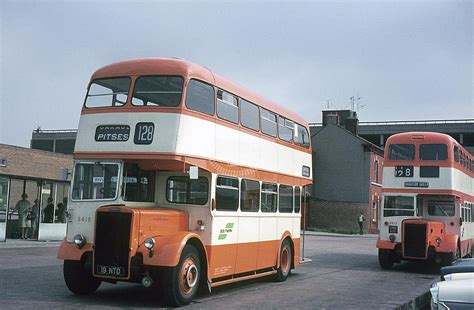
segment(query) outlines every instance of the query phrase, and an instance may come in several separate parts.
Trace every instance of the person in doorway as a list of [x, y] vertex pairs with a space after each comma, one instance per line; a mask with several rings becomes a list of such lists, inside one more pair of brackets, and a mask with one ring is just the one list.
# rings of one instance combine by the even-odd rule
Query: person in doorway
[[19, 225], [21, 229], [21, 239], [27, 239], [29, 230], [31, 226], [31, 218], [30, 220], [29, 215], [31, 212], [31, 205], [29, 201], [27, 200], [28, 196], [26, 193], [23, 193], [21, 197], [22, 199], [18, 201], [16, 205], [15, 206], [15, 210], [19, 211], [18, 212], [19, 220]]
[[34, 203], [31, 209], [31, 224], [32, 230], [31, 234], [33, 239], [37, 239], [38, 235], [39, 213], [40, 215], [39, 202], [37, 198], [36, 200], [35, 198]]
[[57, 208], [56, 215], [57, 213], [57, 221], [60, 223], [65, 223], [66, 221], [66, 205], [63, 203], [58, 203]]
[[358, 217], [359, 233], [361, 235], [363, 235], [363, 222], [365, 221], [365, 217], [363, 215], [361, 211], [360, 214]]
[[44, 215], [44, 223], [53, 223], [54, 210], [54, 206], [52, 197], [49, 197], [47, 200], [47, 205], [44, 209], [43, 211]]

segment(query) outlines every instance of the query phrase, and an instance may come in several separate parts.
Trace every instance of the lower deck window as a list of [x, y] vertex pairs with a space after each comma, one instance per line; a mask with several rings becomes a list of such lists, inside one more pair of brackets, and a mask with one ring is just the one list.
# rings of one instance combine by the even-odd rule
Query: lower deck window
[[239, 183], [238, 179], [234, 178], [224, 177], [218, 177], [216, 185], [216, 210], [229, 211], [235, 211], [238, 209], [239, 199], [239, 188], [238, 183]]
[[428, 205], [428, 214], [432, 216], [454, 216], [455, 214], [455, 207], [454, 203], [448, 202], [429, 202]]
[[199, 177], [198, 179], [190, 179], [189, 177], [181, 176], [174, 176], [168, 178], [167, 183], [167, 188], [166, 192], [168, 201], [173, 203], [188, 204], [203, 205], [208, 202], [208, 182], [207, 178], [203, 177]]
[[279, 212], [284, 213], [292, 213], [293, 211], [293, 190], [292, 186], [282, 185], [280, 185], [279, 190]]
[[246, 212], [258, 212], [259, 208], [260, 200], [260, 182], [252, 180], [247, 180], [243, 179], [241, 182], [241, 211]]
[[276, 212], [277, 208], [277, 196], [278, 198], [277, 186], [276, 184], [262, 183], [261, 200], [261, 211], [264, 212]]
[[414, 197], [408, 196], [385, 196], [384, 201], [384, 217], [399, 216], [414, 216]]

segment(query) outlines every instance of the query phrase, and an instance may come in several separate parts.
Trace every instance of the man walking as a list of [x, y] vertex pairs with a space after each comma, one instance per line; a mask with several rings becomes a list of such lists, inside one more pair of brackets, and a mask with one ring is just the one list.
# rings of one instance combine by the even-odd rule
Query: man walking
[[359, 233], [361, 235], [363, 235], [363, 222], [365, 221], [365, 217], [363, 215], [361, 211], [360, 214], [358, 217]]

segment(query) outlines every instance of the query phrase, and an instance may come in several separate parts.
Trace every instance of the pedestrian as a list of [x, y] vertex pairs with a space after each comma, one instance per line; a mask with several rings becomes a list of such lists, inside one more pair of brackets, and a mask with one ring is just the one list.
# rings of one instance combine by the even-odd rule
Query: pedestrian
[[31, 226], [31, 221], [30, 214], [32, 210], [31, 209], [31, 205], [29, 201], [27, 200], [28, 196], [25, 192], [21, 196], [22, 199], [18, 201], [16, 205], [15, 206], [15, 210], [19, 211], [18, 212], [19, 220], [19, 225], [21, 229], [21, 239], [27, 239], [29, 230]]
[[54, 210], [54, 206], [52, 197], [49, 197], [47, 200], [47, 204], [43, 211], [44, 215], [44, 223], [53, 223]]
[[358, 217], [359, 233], [361, 235], [363, 235], [363, 222], [365, 221], [365, 217], [363, 215], [361, 211], [360, 214]]
[[34, 204], [31, 209], [31, 224], [32, 230], [31, 235], [32, 233], [32, 238], [35, 239], [37, 238], [38, 229], [39, 217], [40, 212], [39, 205], [39, 201], [40, 200], [36, 199], [34, 200]]

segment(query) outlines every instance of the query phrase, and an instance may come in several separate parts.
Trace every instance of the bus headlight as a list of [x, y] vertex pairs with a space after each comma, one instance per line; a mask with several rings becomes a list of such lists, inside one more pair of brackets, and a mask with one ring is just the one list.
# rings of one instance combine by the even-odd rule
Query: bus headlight
[[441, 241], [442, 243], [442, 238], [441, 237], [437, 237], [435, 240], [435, 241], [438, 247], [439, 246], [440, 246]]
[[86, 240], [84, 236], [81, 234], [76, 234], [74, 238], [74, 242], [78, 247], [80, 249], [86, 244]]
[[154, 238], [150, 237], [146, 238], [144, 242], [144, 245], [148, 250], [152, 250], [154, 248], [155, 242]]
[[393, 243], [395, 242], [396, 238], [396, 236], [392, 234], [389, 236], [389, 240]]

